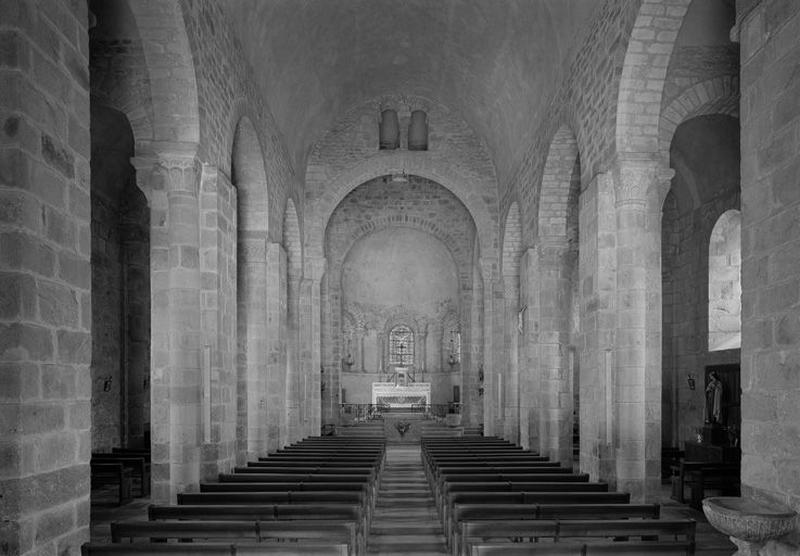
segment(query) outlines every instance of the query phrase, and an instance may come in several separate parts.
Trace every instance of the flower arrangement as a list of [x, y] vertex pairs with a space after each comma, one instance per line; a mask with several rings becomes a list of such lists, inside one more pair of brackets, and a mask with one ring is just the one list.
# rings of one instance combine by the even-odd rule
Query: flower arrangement
[[396, 429], [402, 438], [406, 432], [410, 429], [411, 425], [409, 422], [399, 421], [395, 424]]

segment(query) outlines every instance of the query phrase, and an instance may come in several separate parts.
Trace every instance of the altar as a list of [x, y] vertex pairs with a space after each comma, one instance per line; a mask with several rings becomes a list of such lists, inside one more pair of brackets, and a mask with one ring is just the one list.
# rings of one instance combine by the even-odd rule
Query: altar
[[423, 406], [429, 406], [431, 397], [431, 384], [426, 382], [410, 383], [404, 385], [394, 382], [376, 382], [372, 383], [372, 404], [377, 405], [385, 405], [395, 409], [409, 409], [413, 407]]

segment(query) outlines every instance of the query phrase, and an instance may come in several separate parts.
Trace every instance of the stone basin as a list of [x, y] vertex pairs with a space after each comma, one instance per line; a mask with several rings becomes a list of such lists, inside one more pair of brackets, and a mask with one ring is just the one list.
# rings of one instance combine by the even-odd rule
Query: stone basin
[[776, 503], [764, 504], [751, 499], [736, 497], [709, 497], [702, 501], [703, 510], [710, 524], [718, 530], [732, 537], [752, 543], [764, 543], [769, 540], [779, 538], [789, 533], [795, 528], [796, 512], [787, 506]]

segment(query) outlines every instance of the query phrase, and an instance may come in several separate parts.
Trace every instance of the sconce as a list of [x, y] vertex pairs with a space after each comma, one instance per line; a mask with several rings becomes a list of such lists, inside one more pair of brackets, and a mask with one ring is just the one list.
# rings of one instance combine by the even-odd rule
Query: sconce
[[103, 390], [104, 392], [108, 392], [112, 389], [111, 388], [113, 377], [109, 375], [104, 378], [103, 386]]
[[324, 393], [326, 388], [324, 373], [324, 368], [320, 367], [320, 389], [321, 393]]
[[695, 377], [691, 374], [687, 374], [687, 380], [688, 386], [690, 390], [695, 390], [696, 388], [696, 381]]
[[479, 382], [482, 383], [484, 382], [484, 372], [482, 364], [479, 368], [478, 375]]

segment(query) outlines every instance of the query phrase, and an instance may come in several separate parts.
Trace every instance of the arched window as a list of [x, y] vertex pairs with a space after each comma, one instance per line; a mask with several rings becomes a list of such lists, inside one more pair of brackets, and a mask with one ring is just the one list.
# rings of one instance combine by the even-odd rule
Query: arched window
[[414, 110], [411, 115], [408, 131], [408, 149], [411, 151], [424, 151], [428, 150], [428, 129], [427, 116], [425, 112], [421, 110]]
[[381, 112], [381, 120], [379, 126], [379, 150], [393, 150], [399, 148], [400, 144], [400, 130], [398, 116], [396, 111], [391, 109], [387, 109]]
[[712, 231], [709, 246], [708, 326], [709, 332], [708, 343], [709, 351], [732, 349], [741, 347], [741, 213], [737, 210], [729, 210], [720, 216]]
[[408, 327], [404, 325], [398, 325], [391, 329], [389, 336], [389, 363], [392, 365], [403, 366], [407, 366], [412, 364], [414, 360], [414, 335], [412, 330]]
[[459, 329], [455, 329], [450, 331], [449, 345], [447, 347], [447, 361], [451, 366], [461, 362], [461, 333]]

